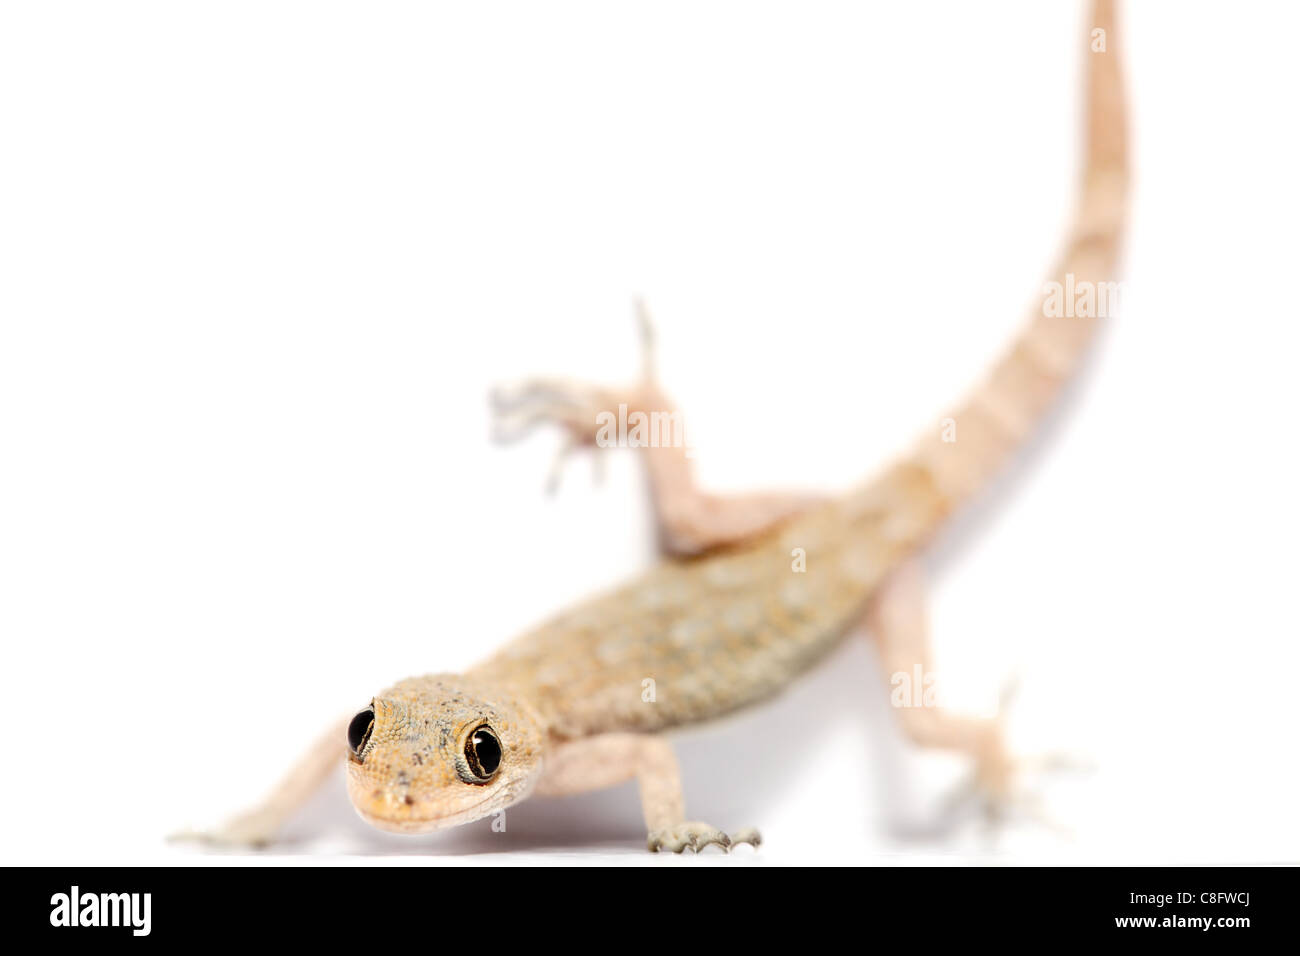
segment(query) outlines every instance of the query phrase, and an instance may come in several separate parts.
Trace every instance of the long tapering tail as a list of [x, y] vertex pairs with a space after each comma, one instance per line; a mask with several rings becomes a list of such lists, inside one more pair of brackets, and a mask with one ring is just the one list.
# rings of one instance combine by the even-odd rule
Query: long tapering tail
[[1114, 306], [1118, 287], [1113, 275], [1126, 216], [1128, 184], [1127, 122], [1113, 0], [1094, 0], [1086, 43], [1086, 144], [1081, 193], [1065, 250], [1025, 329], [965, 403], [946, 414], [900, 462], [856, 496], [858, 505], [870, 510], [888, 503], [888, 511], [904, 514], [896, 541], [918, 543], [935, 531], [945, 518], [987, 484], [1039, 421], [1078, 366], [1100, 322]]

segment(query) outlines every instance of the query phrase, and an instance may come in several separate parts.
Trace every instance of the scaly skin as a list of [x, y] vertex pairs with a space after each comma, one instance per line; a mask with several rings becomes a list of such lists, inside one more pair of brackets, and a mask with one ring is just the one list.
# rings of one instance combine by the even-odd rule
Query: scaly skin
[[[472, 678], [518, 687], [542, 715], [548, 734], [561, 740], [614, 731], [652, 732], [715, 718], [776, 693], [825, 654], [861, 619], [864, 605], [885, 575], [919, 544], [937, 516], [934, 494], [897, 471], [876, 486], [876, 500], [853, 498], [827, 503], [748, 543], [690, 561], [667, 561], [628, 585], [584, 603], [526, 634], [468, 673]], [[655, 681], [655, 702], [642, 701], [644, 680]], [[793, 572], [795, 549], [802, 549], [807, 571]]]
[[[788, 685], [865, 618], [870, 623], [889, 673], [928, 661], [920, 574], [913, 559], [953, 512], [985, 486], [1042, 416], [1080, 360], [1098, 322], [1095, 314], [1052, 318], [1039, 306], [1024, 331], [980, 388], [882, 476], [839, 499], [811, 506], [806, 496], [754, 496], [738, 502], [712, 498], [695, 491], [681, 449], [647, 449], [646, 458], [665, 544], [679, 555], [620, 588], [585, 602], [519, 638], [463, 676], [437, 675], [406, 680], [379, 694], [354, 722], [347, 761], [349, 796], [364, 819], [381, 828], [410, 833], [462, 824], [506, 808], [534, 792], [561, 795], [638, 778], [651, 848], [677, 851], [759, 840], [752, 830], [730, 837], [712, 826], [685, 820], [675, 759], [658, 731], [704, 721], [765, 699]], [[1079, 208], [1055, 279], [1104, 283], [1113, 275], [1126, 207], [1127, 181], [1125, 121], [1112, 0], [1097, 0], [1089, 26], [1106, 30], [1107, 51], [1088, 53], [1087, 148]], [[1004, 751], [1000, 722], [911, 707], [899, 715], [919, 743], [964, 751], [975, 763], [975, 786], [996, 806], [1010, 802], [1015, 764]], [[568, 429], [573, 443], [592, 443], [596, 416], [623, 401], [640, 408], [666, 408], [667, 400], [648, 377], [640, 386], [623, 392], [552, 383], [532, 383], [515, 401], [528, 421], [555, 421]], [[264, 842], [317, 778], [337, 761], [337, 743], [325, 742], [265, 805], [212, 837], [233, 842]], [[499, 743], [500, 758], [474, 770], [484, 736]]]

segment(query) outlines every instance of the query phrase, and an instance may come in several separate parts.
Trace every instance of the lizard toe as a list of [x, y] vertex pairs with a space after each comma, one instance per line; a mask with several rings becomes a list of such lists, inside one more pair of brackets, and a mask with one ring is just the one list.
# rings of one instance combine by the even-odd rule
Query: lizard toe
[[736, 842], [745, 842], [757, 846], [759, 839], [758, 831], [750, 828], [740, 831], [734, 839], [722, 830], [708, 824], [699, 822], [687, 822], [653, 831], [648, 835], [647, 846], [653, 852], [667, 850], [679, 854], [688, 849], [697, 854], [710, 846], [717, 846], [727, 853]]

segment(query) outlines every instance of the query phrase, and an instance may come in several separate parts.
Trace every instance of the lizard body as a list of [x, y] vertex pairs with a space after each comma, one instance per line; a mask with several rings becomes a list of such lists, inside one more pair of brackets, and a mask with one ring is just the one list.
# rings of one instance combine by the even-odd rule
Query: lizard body
[[[920, 576], [914, 559], [953, 513], [984, 487], [1026, 437], [1077, 366], [1098, 322], [1095, 314], [1056, 317], [1041, 307], [979, 388], [877, 478], [833, 501], [781, 494], [722, 500], [696, 491], [682, 448], [660, 447], [644, 450], [665, 546], [676, 555], [630, 583], [578, 605], [517, 639], [463, 675], [438, 674], [406, 680], [378, 694], [345, 729], [324, 738], [266, 804], [232, 822], [217, 838], [238, 842], [263, 842], [317, 781], [338, 766], [340, 736], [347, 736], [348, 793], [361, 816], [378, 827], [403, 832], [424, 832], [480, 818], [535, 793], [564, 794], [638, 778], [651, 848], [679, 850], [758, 839], [752, 830], [732, 835], [685, 818], [675, 760], [660, 731], [720, 716], [778, 693], [865, 620], [891, 673], [928, 661]], [[1060, 282], [1110, 282], [1125, 218], [1127, 175], [1125, 119], [1112, 0], [1096, 0], [1089, 26], [1108, 35], [1104, 51], [1087, 53], [1086, 147], [1080, 202], [1055, 275]], [[620, 391], [549, 382], [532, 384], [501, 406], [529, 423], [551, 420], [569, 429], [572, 442], [592, 444], [598, 414], [626, 402], [633, 408], [665, 409], [671, 406], [648, 373], [641, 385]], [[920, 743], [963, 751], [974, 760], [979, 787], [992, 801], [1009, 799], [1015, 764], [1003, 750], [1000, 722], [922, 708], [901, 713], [907, 732]], [[959, 441], [946, 440], [949, 427], [960, 429]]]
[[[918, 545], [933, 516], [930, 496], [910, 488], [905, 477], [892, 475], [872, 488], [873, 496], [830, 501], [751, 540], [702, 557], [667, 561], [630, 583], [585, 602], [519, 638], [469, 672], [475, 678], [525, 688], [556, 737], [572, 738], [608, 731], [653, 732], [717, 717], [775, 694], [835, 646], [861, 618], [866, 601], [890, 570]], [[644, 680], [656, 682], [653, 707], [642, 700]], [[800, 551], [807, 571], [793, 571]]]

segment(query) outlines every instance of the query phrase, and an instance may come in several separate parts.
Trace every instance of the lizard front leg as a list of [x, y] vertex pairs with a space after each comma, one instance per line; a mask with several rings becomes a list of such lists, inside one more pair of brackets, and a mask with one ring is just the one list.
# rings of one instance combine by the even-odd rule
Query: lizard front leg
[[638, 783], [647, 832], [647, 846], [653, 853], [662, 849], [678, 853], [688, 848], [697, 852], [709, 845], [717, 845], [726, 850], [739, 843], [759, 844], [761, 839], [756, 829], [748, 828], [729, 836], [720, 829], [704, 823], [687, 821], [677, 760], [669, 742], [660, 736], [611, 733], [561, 744], [547, 759], [546, 770], [535, 791], [539, 795], [566, 795], [613, 786], [635, 777]]
[[320, 737], [292, 768], [279, 784], [262, 802], [239, 814], [214, 830], [182, 832], [173, 836], [173, 840], [193, 840], [218, 846], [261, 847], [271, 844], [276, 833], [292, 814], [308, 801], [332, 773], [341, 772], [345, 758], [347, 721], [342, 721]]
[[657, 383], [650, 354], [652, 334], [644, 307], [637, 303], [647, 355], [641, 380], [632, 386], [613, 388], [555, 379], [537, 379], [494, 393], [497, 439], [512, 441], [543, 422], [561, 426], [567, 437], [551, 477], [552, 487], [558, 479], [558, 468], [571, 449], [601, 445], [613, 421], [631, 422], [628, 444], [640, 450], [649, 482], [661, 547], [670, 556], [692, 556], [744, 541], [797, 515], [824, 499], [814, 494], [786, 492], [721, 495], [704, 492], [696, 483], [681, 413]]

